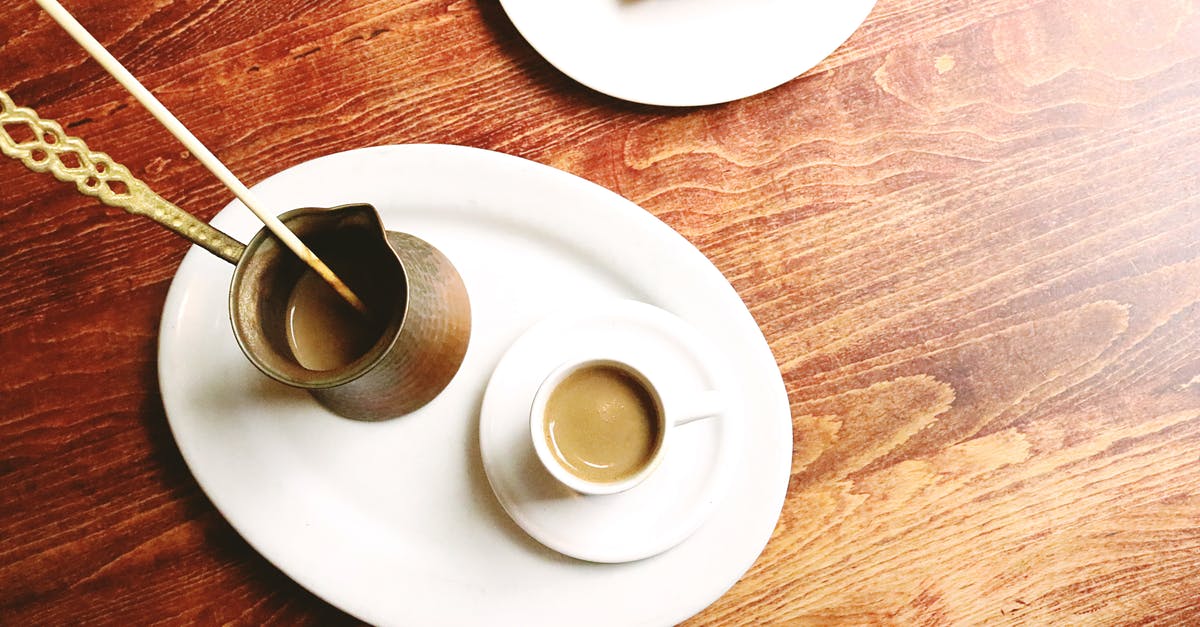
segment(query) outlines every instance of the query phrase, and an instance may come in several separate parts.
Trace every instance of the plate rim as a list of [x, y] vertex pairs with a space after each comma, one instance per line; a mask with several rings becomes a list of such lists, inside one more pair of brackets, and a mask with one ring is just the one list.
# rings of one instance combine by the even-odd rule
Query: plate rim
[[878, 0], [854, 0], [862, 3], [856, 18], [839, 25], [838, 35], [815, 53], [804, 55], [803, 59], [792, 64], [781, 64], [769, 74], [770, 78], [754, 81], [754, 86], [746, 88], [690, 88], [682, 94], [646, 93], [635, 86], [631, 89], [619, 81], [613, 81], [602, 75], [598, 76], [566, 58], [558, 49], [548, 44], [533, 27], [531, 23], [522, 18], [524, 5], [535, 4], [542, 0], [498, 0], [507, 18], [523, 39], [541, 58], [568, 77], [594, 91], [629, 102], [646, 105], [678, 108], [687, 107], [702, 107], [726, 103], [766, 92], [798, 78], [819, 64], [844, 44], [866, 21]]

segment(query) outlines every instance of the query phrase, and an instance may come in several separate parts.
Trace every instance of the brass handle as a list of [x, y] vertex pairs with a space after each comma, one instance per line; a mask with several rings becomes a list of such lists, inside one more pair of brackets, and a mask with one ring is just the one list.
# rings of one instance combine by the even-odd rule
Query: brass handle
[[[30, 108], [16, 106], [8, 94], [0, 89], [0, 150], [7, 156], [18, 160], [35, 172], [49, 172], [60, 181], [73, 182], [80, 193], [97, 198], [104, 204], [122, 209], [132, 214], [145, 216], [231, 263], [236, 264], [244, 249], [243, 244], [164, 199], [131, 173], [124, 165], [114, 162], [107, 154], [91, 151], [83, 140], [67, 135], [56, 121], [41, 118]], [[19, 142], [12, 137], [7, 127], [25, 124], [34, 135], [32, 139]]]

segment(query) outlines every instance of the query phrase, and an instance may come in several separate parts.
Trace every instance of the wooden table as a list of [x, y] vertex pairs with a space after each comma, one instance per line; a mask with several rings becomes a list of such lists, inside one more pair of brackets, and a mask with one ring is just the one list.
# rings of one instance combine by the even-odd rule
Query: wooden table
[[[582, 88], [536, 56], [493, 1], [131, 0], [125, 3], [67, 0], [67, 7], [248, 183], [318, 155], [369, 145], [418, 142], [460, 143], [518, 155], [586, 177], [635, 201], [687, 237], [726, 274], [761, 326], [785, 377], [795, 426], [793, 473], [781, 520], [764, 553], [733, 589], [691, 622], [696, 625], [789, 623], [1074, 624], [1200, 622], [1200, 5], [1193, 0], [880, 0], [866, 23], [840, 50], [804, 76], [767, 93], [725, 105], [677, 110], [627, 104]], [[249, 548], [215, 510], [187, 471], [168, 429], [156, 381], [156, 336], [165, 293], [188, 244], [4, 158], [0, 176], [0, 624], [114, 623], [340, 624], [354, 621], [298, 586]], [[14, 0], [0, 21], [0, 88], [113, 156], [166, 197], [207, 220], [231, 196], [29, 0]]]

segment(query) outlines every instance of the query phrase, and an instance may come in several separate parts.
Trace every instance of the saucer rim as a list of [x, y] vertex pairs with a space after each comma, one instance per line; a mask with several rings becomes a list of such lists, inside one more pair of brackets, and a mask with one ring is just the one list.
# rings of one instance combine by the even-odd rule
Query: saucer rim
[[[584, 561], [602, 564], [620, 564], [652, 558], [682, 544], [697, 531], [721, 504], [728, 490], [734, 470], [741, 461], [739, 452], [743, 440], [739, 423], [742, 413], [729, 408], [713, 418], [719, 421], [719, 464], [706, 480], [703, 497], [686, 508], [686, 521], [670, 527], [673, 531], [646, 547], [607, 551], [583, 545], [566, 537], [561, 529], [556, 532], [534, 522], [526, 511], [533, 507], [515, 502], [502, 486], [498, 486], [497, 468], [505, 464], [491, 456], [489, 425], [494, 425], [496, 418], [489, 420], [489, 408], [495, 416], [495, 405], [504, 402], [502, 395], [512, 393], [504, 388], [504, 378], [514, 366], [514, 360], [535, 358], [529, 352], [544, 352], [546, 343], [554, 341], [557, 335], [582, 325], [621, 322], [649, 323], [660, 333], [668, 333], [686, 346], [687, 356], [682, 358], [695, 362], [702, 371], [704, 378], [714, 382], [713, 389], [724, 394], [733, 386], [732, 377], [717, 365], [715, 349], [705, 344], [702, 336], [683, 319], [666, 310], [651, 304], [631, 299], [620, 299], [609, 303], [591, 305], [586, 309], [562, 310], [541, 320], [521, 334], [504, 353], [488, 381], [483, 398], [479, 423], [480, 449], [484, 470], [495, 497], [512, 520], [536, 541], [561, 554]], [[528, 431], [530, 420], [513, 421], [512, 430]], [[579, 494], [579, 504], [598, 497], [612, 496]], [[628, 488], [629, 492], [645, 488], [643, 484]], [[529, 449], [537, 449], [533, 442], [528, 442]]]

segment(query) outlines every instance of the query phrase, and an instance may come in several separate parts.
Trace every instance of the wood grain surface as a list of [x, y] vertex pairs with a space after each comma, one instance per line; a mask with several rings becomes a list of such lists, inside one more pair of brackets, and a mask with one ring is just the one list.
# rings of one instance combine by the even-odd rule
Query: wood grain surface
[[[421, 142], [465, 144], [515, 154], [584, 176], [635, 201], [694, 242], [731, 281], [761, 326], [786, 380], [795, 426], [793, 473], [780, 522], [763, 554], [740, 582], [689, 624], [1200, 624], [1200, 4], [1187, 0], [880, 0], [860, 31], [816, 69], [772, 91], [729, 104], [689, 110], [632, 105], [589, 91], [554, 70], [523, 41], [494, 0], [181, 0], [177, 2], [65, 0], [66, 6], [249, 184], [315, 156], [368, 145]], [[198, 490], [167, 429], [156, 380], [156, 329], [167, 288], [188, 244], [4, 158], [0, 176], [0, 624], [343, 624], [355, 621], [304, 590], [250, 549]], [[163, 195], [207, 220], [230, 199], [226, 191], [29, 0], [9, 0], [0, 13], [0, 88], [113, 156]]]

